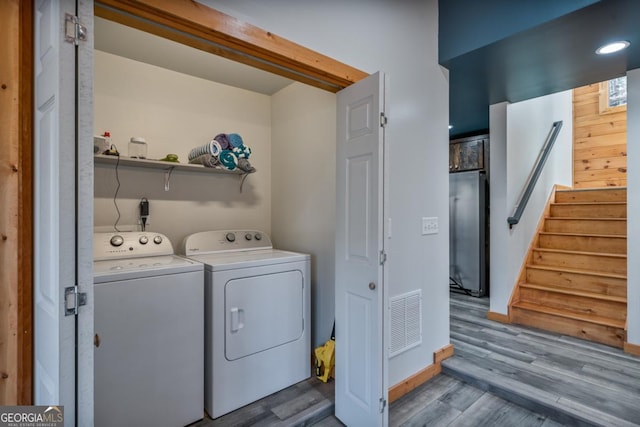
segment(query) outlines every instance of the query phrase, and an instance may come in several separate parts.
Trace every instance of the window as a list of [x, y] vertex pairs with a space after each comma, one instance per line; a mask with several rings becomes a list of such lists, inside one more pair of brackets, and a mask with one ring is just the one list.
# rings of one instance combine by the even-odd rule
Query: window
[[605, 114], [626, 111], [627, 97], [627, 81], [626, 76], [624, 76], [600, 83], [599, 92], [599, 108], [600, 114]]

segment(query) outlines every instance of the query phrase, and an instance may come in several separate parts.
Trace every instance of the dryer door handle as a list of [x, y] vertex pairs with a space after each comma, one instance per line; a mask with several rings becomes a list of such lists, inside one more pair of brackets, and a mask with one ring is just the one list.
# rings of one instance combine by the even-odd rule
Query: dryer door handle
[[239, 307], [234, 307], [230, 309], [230, 332], [235, 333], [244, 327], [244, 310], [237, 308]]

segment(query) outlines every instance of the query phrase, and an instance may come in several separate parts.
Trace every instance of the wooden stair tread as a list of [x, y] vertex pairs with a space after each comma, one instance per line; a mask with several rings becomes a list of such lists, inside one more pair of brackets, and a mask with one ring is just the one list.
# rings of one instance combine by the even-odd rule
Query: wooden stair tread
[[570, 205], [576, 205], [580, 206], [589, 205], [626, 205], [627, 203], [628, 202], [616, 201], [594, 201], [576, 202], [572, 201], [570, 202], [552, 202], [551, 205], [561, 205], [565, 206]]
[[627, 237], [626, 235], [604, 234], [599, 234], [593, 233], [589, 234], [583, 233], [570, 233], [562, 232], [544, 231], [540, 231], [539, 234], [542, 235], [556, 236], [571, 237], [588, 237], [605, 238], [626, 239]]
[[574, 220], [587, 221], [627, 221], [627, 218], [597, 217], [565, 217], [549, 216], [545, 216], [545, 220], [561, 220], [570, 221]]
[[599, 316], [580, 314], [550, 307], [544, 306], [539, 304], [528, 302], [518, 301], [513, 304], [513, 307], [525, 310], [571, 319], [595, 324], [623, 329], [625, 328], [626, 321], [607, 318]]
[[610, 253], [592, 252], [578, 251], [559, 249], [543, 248], [536, 247], [532, 249], [535, 251], [551, 253], [567, 254], [582, 255], [596, 256], [612, 258], [626, 259], [628, 255], [624, 254]]
[[601, 277], [621, 279], [624, 280], [628, 279], [626, 275], [596, 271], [570, 268], [565, 267], [551, 266], [535, 264], [527, 264], [526, 267], [531, 269], [535, 269], [549, 271], [557, 271], [569, 273], [581, 274]]
[[589, 192], [610, 191], [627, 190], [627, 186], [617, 186], [615, 187], [610, 187], [588, 188], [583, 188], [579, 189], [569, 188], [560, 188], [556, 189], [556, 192], [570, 193], [573, 192]]
[[626, 303], [627, 299], [624, 297], [613, 296], [609, 295], [591, 292], [581, 291], [567, 288], [553, 287], [539, 284], [524, 282], [526, 283], [520, 283], [520, 288], [526, 288], [539, 290], [543, 291], [563, 294], [571, 296], [576, 296], [595, 299], [606, 301], [621, 303]]

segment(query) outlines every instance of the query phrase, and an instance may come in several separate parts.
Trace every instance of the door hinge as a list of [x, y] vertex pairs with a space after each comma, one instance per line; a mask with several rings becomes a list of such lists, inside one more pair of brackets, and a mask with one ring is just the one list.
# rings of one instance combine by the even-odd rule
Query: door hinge
[[80, 293], [78, 290], [78, 286], [73, 286], [71, 287], [65, 287], [65, 316], [77, 315], [79, 307], [86, 305], [87, 301], [87, 293]]
[[86, 26], [80, 24], [78, 17], [74, 15], [67, 13], [65, 16], [65, 41], [73, 44], [77, 46], [81, 40], [86, 42], [87, 36], [87, 30]]
[[382, 249], [379, 253], [379, 263], [380, 265], [384, 265], [386, 263], [387, 257], [387, 255]]
[[379, 399], [380, 406], [379, 404], [379, 409], [380, 413], [384, 413], [385, 408], [387, 403], [386, 399], [382, 398]]
[[380, 126], [384, 128], [387, 125], [388, 121], [387, 117], [384, 112], [381, 112], [380, 115]]

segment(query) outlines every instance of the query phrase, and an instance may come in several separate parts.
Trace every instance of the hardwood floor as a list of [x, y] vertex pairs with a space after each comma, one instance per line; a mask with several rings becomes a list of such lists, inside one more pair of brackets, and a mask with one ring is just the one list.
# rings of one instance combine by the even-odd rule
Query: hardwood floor
[[[595, 426], [640, 426], [640, 358], [629, 355], [616, 348], [516, 325], [507, 325], [487, 320], [488, 299], [451, 293], [451, 340], [455, 347], [455, 356], [443, 362], [444, 373], [390, 404], [389, 426], [478, 427], [556, 427], [564, 425]], [[343, 425], [334, 415], [334, 387], [312, 378], [215, 420], [204, 419], [191, 427], [246, 426], [301, 426], [338, 427]]]
[[621, 426], [640, 426], [640, 358], [626, 354], [619, 349], [571, 337], [515, 325], [507, 325], [486, 320], [489, 299], [479, 299], [452, 293], [451, 304], [451, 340], [455, 349], [455, 356], [443, 362], [443, 372], [532, 410], [547, 415], [559, 422], [570, 425]]
[[292, 426], [309, 426], [332, 415], [334, 411], [334, 388], [333, 383], [323, 383], [312, 376], [309, 380], [301, 382], [230, 413], [213, 420], [207, 417], [199, 422], [190, 425], [190, 427], [230, 427], [253, 426], [271, 427]]

